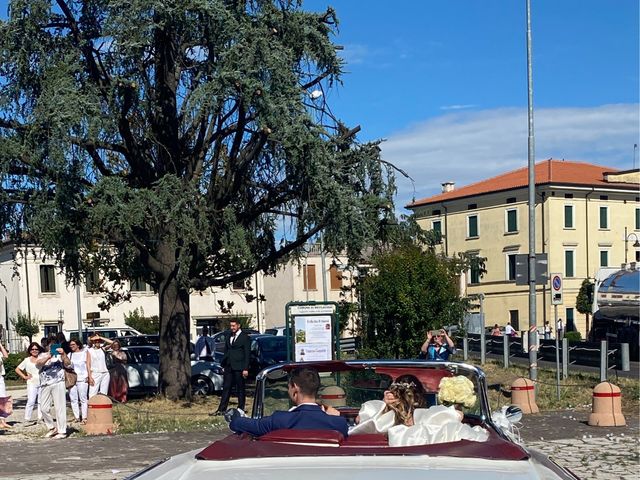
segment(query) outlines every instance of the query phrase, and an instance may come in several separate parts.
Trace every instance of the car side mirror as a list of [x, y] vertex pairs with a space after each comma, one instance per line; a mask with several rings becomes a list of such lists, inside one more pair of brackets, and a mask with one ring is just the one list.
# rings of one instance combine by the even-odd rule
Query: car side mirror
[[505, 416], [510, 423], [517, 423], [521, 421], [523, 414], [521, 408], [515, 405], [511, 405], [506, 409], [505, 414]]

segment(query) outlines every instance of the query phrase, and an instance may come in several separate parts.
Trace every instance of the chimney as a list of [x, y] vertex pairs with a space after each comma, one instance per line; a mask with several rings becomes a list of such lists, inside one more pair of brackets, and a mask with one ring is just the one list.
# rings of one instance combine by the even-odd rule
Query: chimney
[[441, 184], [442, 186], [442, 193], [445, 193], [453, 191], [455, 187], [455, 182], [449, 181]]

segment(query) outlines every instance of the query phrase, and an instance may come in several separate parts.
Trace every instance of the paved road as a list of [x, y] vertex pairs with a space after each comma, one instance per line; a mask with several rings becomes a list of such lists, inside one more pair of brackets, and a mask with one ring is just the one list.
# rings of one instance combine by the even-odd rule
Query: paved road
[[[64, 440], [52, 440], [41, 438], [45, 431], [42, 425], [22, 427], [17, 424], [13, 431], [0, 434], [0, 446], [3, 456], [1, 478], [8, 480], [66, 480], [70, 478], [98, 480], [120, 480], [152, 463], [165, 457], [186, 451], [203, 448], [211, 442], [229, 433], [224, 426], [213, 432], [176, 432], [90, 437], [71, 436]], [[610, 480], [619, 479], [637, 480], [640, 439], [638, 417], [627, 418], [627, 426], [614, 428], [592, 427], [586, 424], [588, 412], [561, 411], [525, 416], [520, 433], [526, 444], [544, 452], [586, 479]], [[15, 416], [21, 419], [21, 412], [17, 411]], [[19, 392], [13, 391], [12, 395], [17, 396]]]

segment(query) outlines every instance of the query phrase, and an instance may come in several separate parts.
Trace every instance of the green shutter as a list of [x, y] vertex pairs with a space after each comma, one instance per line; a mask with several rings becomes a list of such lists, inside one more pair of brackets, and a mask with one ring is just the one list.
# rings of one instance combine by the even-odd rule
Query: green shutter
[[569, 205], [565, 205], [564, 210], [564, 227], [567, 228], [573, 228], [573, 206]]
[[599, 218], [600, 216], [600, 226], [599, 228], [603, 229], [607, 229], [608, 227], [608, 217], [607, 213], [608, 209], [607, 207], [600, 207], [599, 211], [600, 213]]
[[640, 208], [636, 208], [635, 211], [635, 230], [640, 230]]
[[509, 210], [507, 213], [507, 232], [511, 233], [512, 232], [517, 232], [518, 228], [517, 223], [517, 211], [515, 210]]
[[469, 233], [469, 237], [477, 237], [478, 235], [478, 221], [477, 216], [470, 216], [469, 218], [468, 216]]
[[603, 250], [601, 251], [600, 252], [600, 266], [603, 267], [608, 267], [608, 251], [604, 250]]
[[565, 251], [565, 277], [574, 277], [574, 253], [572, 250], [569, 250]]

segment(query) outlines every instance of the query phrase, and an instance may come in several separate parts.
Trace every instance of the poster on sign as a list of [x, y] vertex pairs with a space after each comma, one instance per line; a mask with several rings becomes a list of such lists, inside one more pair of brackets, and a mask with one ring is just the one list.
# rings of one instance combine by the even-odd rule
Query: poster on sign
[[332, 328], [331, 330], [332, 319], [331, 315], [322, 315], [304, 316], [294, 316], [295, 334], [295, 361], [320, 361], [332, 359]]

